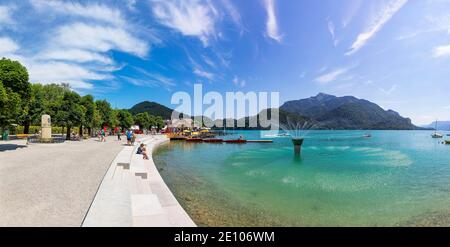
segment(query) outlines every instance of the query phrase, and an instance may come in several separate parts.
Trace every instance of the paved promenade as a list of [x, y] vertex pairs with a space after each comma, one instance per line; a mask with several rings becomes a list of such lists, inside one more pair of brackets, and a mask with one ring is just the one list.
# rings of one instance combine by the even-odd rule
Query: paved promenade
[[[136, 154], [137, 145], [134, 147], [126, 147], [120, 152], [112, 163], [106, 175], [84, 222], [83, 226], [90, 227], [101, 226], [142, 227], [192, 227], [196, 226], [195, 224], [180, 205], [163, 180], [150, 156], [150, 160], [143, 160], [141, 155]], [[163, 143], [168, 141], [168, 137], [161, 136], [144, 137], [139, 141], [146, 144], [150, 155], [154, 148]]]
[[116, 137], [108, 137], [107, 143], [101, 143], [94, 139], [77, 142], [66, 142], [62, 144], [34, 144], [26, 146], [24, 141], [16, 141], [0, 142], [0, 226], [80, 226], [86, 214], [106, 171], [115, 157], [124, 147], [122, 142], [116, 141]]

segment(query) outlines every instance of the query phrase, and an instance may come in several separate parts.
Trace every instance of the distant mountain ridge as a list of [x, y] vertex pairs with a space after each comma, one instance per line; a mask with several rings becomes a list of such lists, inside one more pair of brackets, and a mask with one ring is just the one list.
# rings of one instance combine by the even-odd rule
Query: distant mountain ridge
[[145, 101], [134, 105], [131, 109], [127, 110], [132, 114], [135, 115], [139, 113], [143, 113], [146, 112], [154, 116], [160, 116], [164, 119], [170, 119], [173, 111], [174, 110], [162, 105], [155, 102]]
[[287, 102], [280, 107], [281, 110], [298, 114], [316, 121], [312, 129], [324, 129], [347, 130], [367, 129], [396, 130], [409, 130], [422, 129], [412, 124], [410, 118], [405, 118], [393, 110], [385, 110], [376, 104], [369, 101], [351, 96], [338, 97], [322, 93], [317, 94], [319, 95], [310, 98], [292, 101]]
[[[437, 130], [439, 130], [450, 131], [450, 121], [438, 121], [437, 123]], [[429, 128], [434, 129], [436, 128], [435, 125], [436, 127], [436, 122], [433, 122], [428, 125], [422, 126], [425, 128]]]
[[[322, 93], [320, 93], [314, 97], [286, 102], [279, 109], [280, 126], [286, 126], [295, 122], [301, 124], [306, 123], [305, 127], [309, 129], [326, 130], [360, 130], [364, 129], [371, 130], [412, 130], [423, 129], [412, 124], [411, 119], [402, 117], [399, 113], [392, 110], [385, 110], [376, 104], [366, 100], [350, 96], [339, 97]], [[170, 119], [173, 110], [160, 104], [154, 102], [144, 101], [132, 107], [129, 111], [134, 115], [138, 113], [145, 112], [155, 116], [160, 116], [166, 119]], [[247, 124], [251, 119], [260, 117], [260, 113], [257, 115], [244, 118]], [[235, 128], [238, 129], [263, 129], [259, 126], [255, 128]], [[220, 122], [226, 120], [214, 120]], [[271, 114], [269, 110], [269, 119]]]

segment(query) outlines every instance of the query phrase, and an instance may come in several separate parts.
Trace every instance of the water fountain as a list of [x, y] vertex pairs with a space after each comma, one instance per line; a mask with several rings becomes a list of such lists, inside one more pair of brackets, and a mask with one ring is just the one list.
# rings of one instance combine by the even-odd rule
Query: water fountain
[[287, 118], [286, 124], [281, 124], [281, 129], [282, 129], [287, 132], [290, 133], [292, 144], [293, 142], [294, 148], [294, 153], [296, 157], [302, 156], [301, 155], [301, 149], [304, 142], [304, 136], [307, 134], [302, 130], [305, 130], [308, 125], [308, 121], [304, 121], [294, 120], [288, 117]]

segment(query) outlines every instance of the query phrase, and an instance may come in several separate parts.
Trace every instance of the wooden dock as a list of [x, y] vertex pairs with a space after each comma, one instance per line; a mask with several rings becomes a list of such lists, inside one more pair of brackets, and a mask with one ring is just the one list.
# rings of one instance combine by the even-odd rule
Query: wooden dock
[[273, 140], [247, 140], [248, 143], [273, 143]]

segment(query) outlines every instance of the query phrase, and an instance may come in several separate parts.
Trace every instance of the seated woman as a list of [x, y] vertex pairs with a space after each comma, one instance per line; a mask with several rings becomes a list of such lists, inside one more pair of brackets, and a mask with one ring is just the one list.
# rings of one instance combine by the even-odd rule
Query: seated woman
[[144, 144], [140, 144], [145, 146], [142, 148], [142, 153], [144, 160], [148, 160], [147, 150], [147, 146]]
[[137, 154], [143, 154], [143, 149], [145, 148], [143, 143], [141, 143], [137, 150]]
[[139, 154], [143, 155], [143, 159], [147, 160], [149, 159], [147, 149], [145, 144], [141, 143], [137, 150], [137, 154]]

